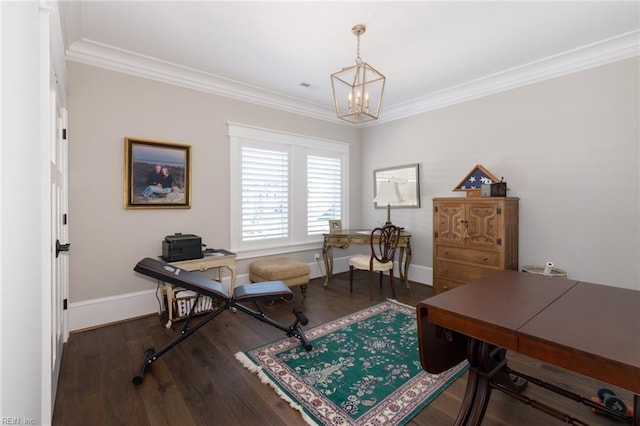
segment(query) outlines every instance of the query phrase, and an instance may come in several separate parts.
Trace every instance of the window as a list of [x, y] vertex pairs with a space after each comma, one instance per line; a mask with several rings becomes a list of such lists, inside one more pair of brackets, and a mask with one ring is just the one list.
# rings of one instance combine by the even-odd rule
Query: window
[[311, 155], [307, 155], [307, 232], [310, 236], [325, 233], [329, 231], [328, 224], [328, 220], [338, 219], [342, 219], [342, 163], [340, 158], [333, 158], [329, 156]]
[[254, 148], [244, 145], [241, 149], [241, 164], [241, 212], [242, 241], [251, 241], [276, 238], [286, 238], [288, 234], [288, 206], [289, 200], [288, 187], [288, 152]]
[[348, 162], [348, 144], [229, 123], [229, 131], [231, 150], [231, 249], [236, 252], [254, 250], [263, 254], [316, 248], [322, 238], [321, 234], [329, 231], [328, 220], [343, 219], [347, 201], [346, 166]]

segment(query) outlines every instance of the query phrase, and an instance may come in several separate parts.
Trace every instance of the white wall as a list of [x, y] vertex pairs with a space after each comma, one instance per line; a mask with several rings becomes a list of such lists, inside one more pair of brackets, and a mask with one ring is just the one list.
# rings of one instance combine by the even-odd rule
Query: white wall
[[0, 2], [1, 105], [0, 110], [1, 137], [0, 154], [0, 341], [0, 418], [4, 420], [19, 418], [22, 422], [30, 418], [38, 424], [48, 423], [49, 413], [41, 413], [41, 384], [43, 360], [42, 311], [42, 251], [41, 226], [42, 174], [49, 171], [40, 169], [40, 125], [41, 121], [40, 86], [40, 14], [38, 2]]
[[[519, 265], [542, 265], [549, 260], [568, 272], [569, 278], [640, 290], [639, 133], [639, 58], [634, 58], [366, 129], [363, 133], [362, 204], [372, 205], [373, 192], [371, 182], [372, 169], [419, 162], [422, 208], [392, 210], [392, 221], [407, 228], [412, 234], [413, 260], [416, 264], [432, 266], [432, 197], [465, 196], [452, 190], [476, 164], [481, 164], [499, 178], [503, 176], [510, 189], [508, 195], [520, 198]], [[370, 226], [383, 216], [383, 210], [363, 209], [363, 226]]]
[[[436, 196], [460, 196], [450, 191], [478, 162], [509, 183], [510, 195], [520, 197], [520, 265], [540, 265], [551, 259], [572, 278], [638, 289], [639, 275], [638, 78], [638, 58], [627, 60], [396, 121], [359, 130], [75, 63], [69, 63], [70, 191], [70, 239], [74, 249], [70, 259], [70, 326], [72, 330], [95, 324], [74, 322], [74, 312], [98, 312], [101, 305], [114, 315], [131, 316], [142, 298], [152, 304], [143, 308], [152, 313], [156, 305], [150, 280], [135, 275], [131, 269], [140, 258], [159, 254], [162, 237], [177, 232], [199, 234], [209, 246], [228, 247], [229, 153], [226, 123], [230, 121], [352, 143], [351, 161], [350, 226], [369, 228], [385, 218], [385, 211], [372, 209], [372, 169], [420, 162], [422, 208], [393, 210], [392, 219], [412, 233], [413, 258], [410, 279], [431, 284], [432, 248], [431, 199]], [[191, 144], [193, 156], [193, 201], [191, 210], [124, 210], [123, 205], [123, 138], [127, 136]], [[292, 254], [302, 261], [313, 262], [312, 252]], [[239, 274], [247, 273], [249, 258], [239, 261]]]
[[[68, 65], [70, 88], [70, 95], [68, 99], [69, 123], [70, 216], [69, 227], [72, 250], [70, 254], [70, 327], [74, 329], [74, 312], [79, 310], [97, 313], [102, 302], [117, 303], [121, 296], [155, 288], [155, 282], [135, 274], [132, 269], [140, 258], [161, 255], [161, 242], [165, 236], [177, 232], [198, 234], [209, 247], [229, 248], [229, 139], [227, 135], [227, 121], [351, 143], [352, 149], [351, 180], [359, 181], [359, 131], [351, 127], [304, 117], [242, 102], [72, 62]], [[192, 145], [192, 209], [125, 210], [123, 206], [124, 140], [126, 136]], [[352, 217], [360, 217], [359, 193], [351, 195]], [[312, 262], [315, 250], [291, 255], [306, 262]], [[247, 272], [249, 260], [240, 260], [238, 267], [239, 274]], [[155, 297], [151, 296], [151, 313], [157, 305]]]

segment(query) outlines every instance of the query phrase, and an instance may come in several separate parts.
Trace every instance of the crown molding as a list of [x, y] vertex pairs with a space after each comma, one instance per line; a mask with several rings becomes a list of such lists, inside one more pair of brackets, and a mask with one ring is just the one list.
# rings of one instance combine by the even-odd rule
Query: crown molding
[[160, 60], [86, 39], [75, 42], [67, 49], [66, 58], [68, 60], [140, 77], [242, 101], [333, 122], [337, 121], [335, 113], [331, 108], [297, 98], [285, 96], [268, 90], [165, 61]]
[[[464, 83], [384, 109], [376, 122], [362, 124], [357, 127], [369, 127], [419, 114], [440, 108], [543, 81], [640, 55], [640, 29], [630, 32], [484, 77]], [[213, 94], [340, 124], [349, 125], [337, 119], [333, 108], [283, 95], [254, 86], [117, 48], [86, 39], [73, 43], [67, 50], [65, 59], [106, 69]]]
[[568, 51], [549, 57], [458, 85], [421, 97], [413, 99], [401, 105], [393, 106], [381, 112], [377, 124], [411, 116], [459, 103], [566, 75], [640, 55], [640, 30], [635, 30], [627, 33]]

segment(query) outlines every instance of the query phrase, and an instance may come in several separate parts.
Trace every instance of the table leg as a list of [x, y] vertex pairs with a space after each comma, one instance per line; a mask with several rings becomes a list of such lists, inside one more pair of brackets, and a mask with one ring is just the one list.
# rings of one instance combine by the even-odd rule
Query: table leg
[[233, 265], [224, 265], [229, 269], [230, 273], [230, 290], [232, 294], [234, 289], [236, 285], [236, 275], [237, 275], [235, 262]]
[[[236, 274], [237, 276], [235, 260], [233, 264], [224, 265], [229, 269], [230, 273], [230, 293], [233, 294], [235, 286], [236, 286]], [[233, 313], [237, 312], [237, 308], [232, 306], [231, 310]]]
[[514, 381], [509, 374], [502, 370], [506, 365], [506, 350], [476, 339], [470, 338], [468, 344], [467, 356], [470, 367], [469, 372], [467, 386], [461, 408], [455, 422], [455, 426], [476, 426], [481, 424], [491, 395], [492, 382], [498, 383], [519, 394], [528, 385], [525, 380], [519, 379]]
[[474, 339], [470, 339], [467, 353], [470, 366], [467, 387], [461, 408], [454, 424], [457, 426], [476, 426], [481, 424], [489, 399], [491, 391], [489, 384], [490, 378], [485, 372], [489, 357], [490, 347], [488, 343]]
[[172, 325], [173, 315], [173, 303], [174, 297], [173, 288], [170, 284], [164, 283], [166, 301], [167, 321], [165, 325], [165, 329], [170, 329]]
[[475, 339], [469, 338], [467, 346], [467, 357], [470, 367], [468, 374], [467, 384], [461, 407], [459, 411], [458, 415], [454, 424], [457, 426], [466, 424], [466, 420], [474, 402], [479, 376], [477, 372], [477, 361], [475, 355], [478, 349], [479, 341]]
[[634, 413], [632, 426], [640, 426], [640, 395], [634, 394], [634, 399], [633, 401]]
[[323, 258], [325, 266], [325, 274], [324, 287], [328, 287], [328, 281], [332, 276], [333, 269], [333, 265], [332, 246], [328, 246], [325, 239], [323, 246]]
[[474, 398], [474, 402], [469, 413], [468, 422], [469, 425], [480, 425], [484, 416], [490, 397], [492, 389], [490, 385], [491, 376], [486, 372], [491, 369], [491, 361], [490, 356], [491, 346], [485, 342], [481, 342], [476, 353], [480, 364], [480, 368], [476, 370], [479, 377], [476, 386], [476, 390]]

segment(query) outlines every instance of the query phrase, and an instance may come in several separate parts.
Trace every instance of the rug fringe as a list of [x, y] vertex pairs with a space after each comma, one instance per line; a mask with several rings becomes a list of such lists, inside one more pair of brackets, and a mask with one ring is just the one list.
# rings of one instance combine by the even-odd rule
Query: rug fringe
[[391, 298], [387, 298], [386, 300], [390, 302], [394, 303], [398, 305], [403, 306], [405, 307], [414, 309], [416, 307], [398, 301], [398, 300]]
[[261, 382], [270, 386], [280, 398], [289, 403], [291, 407], [300, 412], [303, 419], [309, 426], [319, 426], [304, 410], [302, 406], [298, 404], [278, 387], [278, 385], [271, 380], [268, 375], [263, 372], [261, 367], [257, 365], [243, 352], [237, 352], [234, 357], [248, 370], [253, 373], [257, 374]]

